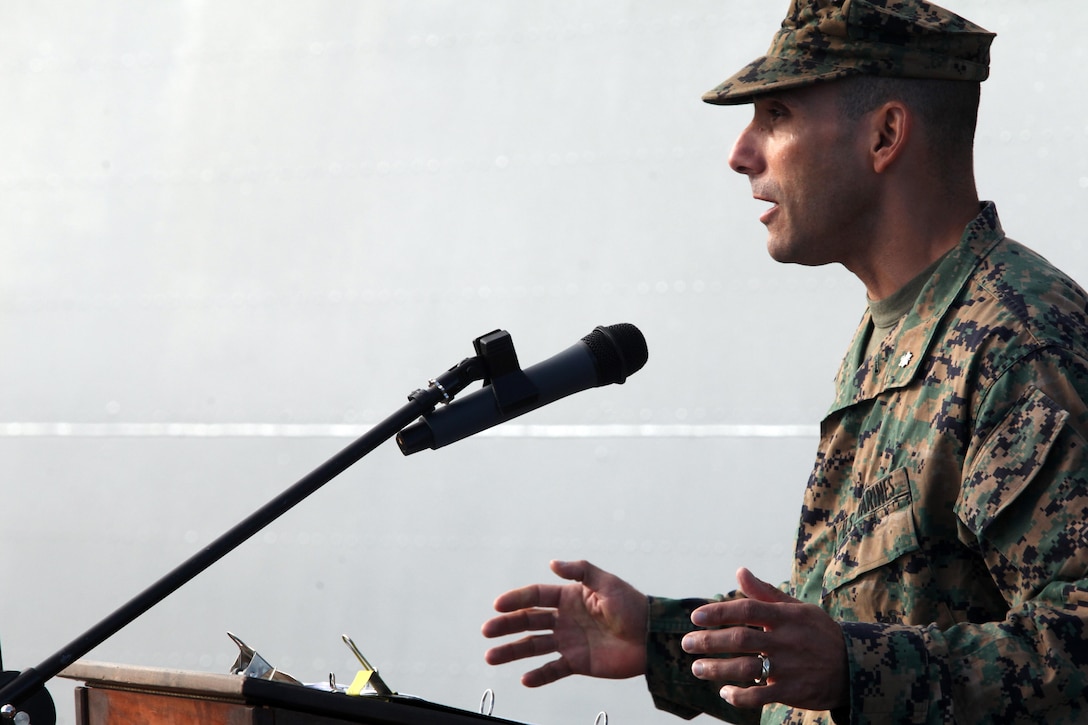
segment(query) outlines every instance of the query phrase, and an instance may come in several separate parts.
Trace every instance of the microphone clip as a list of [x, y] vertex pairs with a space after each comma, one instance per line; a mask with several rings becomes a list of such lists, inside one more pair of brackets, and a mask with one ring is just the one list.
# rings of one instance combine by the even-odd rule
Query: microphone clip
[[[430, 409], [432, 413], [438, 404], [448, 405], [471, 382], [482, 379], [484, 388], [490, 388], [497, 408], [503, 415], [513, 415], [531, 408], [539, 396], [538, 388], [520, 367], [511, 335], [503, 330], [495, 330], [475, 339], [473, 345], [477, 355], [463, 360], [431, 381], [427, 389], [418, 389], [408, 396], [410, 400]], [[416, 423], [399, 432], [395, 438], [405, 456], [434, 445], [433, 433], [426, 424]], [[428, 419], [429, 414], [425, 413], [422, 419]]]
[[478, 356], [483, 362], [486, 373], [483, 383], [485, 387], [490, 386], [499, 410], [505, 414], [514, 413], [534, 403], [539, 396], [539, 391], [520, 366], [511, 335], [504, 330], [495, 330], [473, 340], [473, 344]]
[[460, 392], [472, 382], [482, 379], [484, 388], [490, 386], [499, 410], [505, 413], [512, 413], [531, 405], [539, 396], [538, 390], [521, 368], [516, 354], [511, 335], [504, 330], [495, 330], [477, 338], [472, 342], [477, 356], [465, 359], [431, 380], [428, 389], [418, 389], [408, 396], [410, 400], [419, 401], [426, 399], [429, 406], [451, 403]]

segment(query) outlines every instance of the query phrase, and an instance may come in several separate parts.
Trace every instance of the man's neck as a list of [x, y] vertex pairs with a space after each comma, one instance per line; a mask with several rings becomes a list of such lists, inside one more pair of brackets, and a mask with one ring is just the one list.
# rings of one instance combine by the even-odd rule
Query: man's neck
[[865, 250], [864, 254], [844, 265], [864, 283], [869, 300], [882, 300], [894, 294], [959, 243], [966, 227], [979, 212], [979, 201], [975, 198], [952, 206], [946, 203], [939, 207], [904, 209], [904, 214], [891, 214], [886, 217], [888, 221], [874, 238], [873, 244]]

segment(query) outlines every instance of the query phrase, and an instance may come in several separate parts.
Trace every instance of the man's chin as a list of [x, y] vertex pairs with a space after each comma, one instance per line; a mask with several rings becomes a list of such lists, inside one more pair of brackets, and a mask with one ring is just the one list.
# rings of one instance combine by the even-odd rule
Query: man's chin
[[788, 245], [776, 244], [773, 238], [769, 238], [767, 245], [768, 254], [774, 261], [784, 264], [792, 264], [811, 267], [823, 266], [830, 263], [830, 260], [807, 256], [800, 250]]
[[799, 254], [791, 245], [783, 243], [781, 240], [776, 240], [773, 235], [768, 237], [766, 246], [768, 254], [774, 261], [785, 264], [794, 264], [799, 263]]

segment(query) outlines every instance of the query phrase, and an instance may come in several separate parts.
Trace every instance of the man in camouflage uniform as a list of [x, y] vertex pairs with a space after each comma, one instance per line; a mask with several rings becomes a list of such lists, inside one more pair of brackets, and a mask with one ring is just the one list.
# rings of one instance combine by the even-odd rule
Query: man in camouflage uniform
[[823, 422], [815, 466], [806, 488], [790, 583], [778, 590], [741, 569], [738, 591], [715, 600], [649, 599], [618, 578], [584, 562], [552, 562], [553, 571], [573, 584], [529, 586], [501, 595], [484, 635], [539, 632], [488, 651], [491, 664], [557, 651], [561, 657], [525, 674], [523, 683], [535, 687], [574, 673], [612, 678], [645, 675], [656, 706], [687, 718], [703, 712], [731, 721], [774, 723], [1088, 723], [1088, 297], [1074, 282], [1025, 247], [1005, 237], [993, 204], [978, 202], [970, 157], [979, 85], [987, 76], [991, 33], [923, 0], [795, 0], [768, 53], [704, 96], [712, 104], [752, 103], [755, 115], [733, 148], [729, 165], [750, 178], [754, 196], [772, 203], [762, 217], [774, 259], [803, 264], [842, 263], [864, 282], [871, 302], [837, 376], [835, 401]]

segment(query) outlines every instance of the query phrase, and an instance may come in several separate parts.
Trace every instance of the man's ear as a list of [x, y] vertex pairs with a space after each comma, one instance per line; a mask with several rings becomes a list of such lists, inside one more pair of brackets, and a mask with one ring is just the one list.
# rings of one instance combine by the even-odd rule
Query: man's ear
[[869, 150], [874, 171], [878, 173], [884, 173], [901, 157], [914, 130], [914, 116], [910, 109], [898, 101], [889, 101], [871, 114], [870, 129], [871, 146]]

